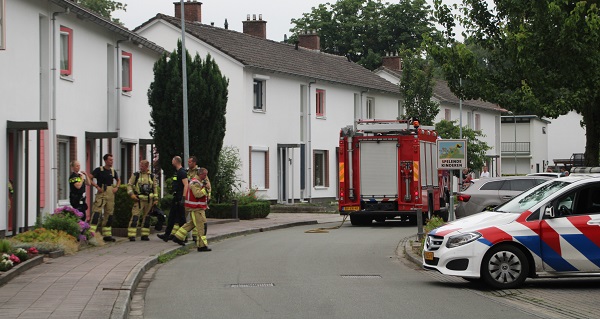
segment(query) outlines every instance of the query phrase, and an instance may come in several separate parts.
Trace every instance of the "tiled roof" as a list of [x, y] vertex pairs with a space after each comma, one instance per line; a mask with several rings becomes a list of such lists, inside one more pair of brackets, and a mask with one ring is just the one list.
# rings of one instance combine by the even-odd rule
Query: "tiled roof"
[[113, 22], [109, 19], [105, 18], [99, 14], [71, 0], [50, 0], [55, 4], [66, 9], [83, 19], [88, 20], [102, 27], [118, 34], [128, 39], [135, 44], [148, 48], [160, 54], [166, 51], [163, 48], [143, 37], [135, 33], [120, 25]]
[[[459, 98], [452, 93], [446, 81], [436, 79], [435, 87], [433, 89], [433, 97], [443, 102], [459, 105]], [[507, 112], [507, 110], [495, 104], [481, 100], [463, 100], [462, 102], [464, 106], [473, 107], [501, 112]], [[396, 77], [400, 80], [402, 77], [402, 72], [385, 67], [380, 67], [377, 71], [384, 71]]]
[[[311, 80], [318, 80], [354, 86], [389, 93], [400, 94], [397, 86], [378, 76], [369, 70], [355, 63], [348, 61], [346, 57], [338, 56], [300, 47], [297, 49], [292, 45], [261, 38], [235, 31], [192, 22], [186, 22], [186, 32], [191, 35], [212, 46], [248, 67], [286, 74], [305, 77]], [[180, 29], [180, 19], [162, 14], [158, 14], [157, 16], [138, 27], [137, 30], [155, 20], [163, 20]]]

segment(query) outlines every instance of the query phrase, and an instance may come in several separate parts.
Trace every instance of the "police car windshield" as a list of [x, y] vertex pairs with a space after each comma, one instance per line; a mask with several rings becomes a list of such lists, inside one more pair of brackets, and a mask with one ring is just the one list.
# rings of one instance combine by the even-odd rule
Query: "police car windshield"
[[553, 180], [542, 184], [523, 193], [502, 205], [497, 207], [494, 211], [510, 213], [521, 213], [529, 209], [544, 199], [566, 186], [570, 184], [570, 182]]

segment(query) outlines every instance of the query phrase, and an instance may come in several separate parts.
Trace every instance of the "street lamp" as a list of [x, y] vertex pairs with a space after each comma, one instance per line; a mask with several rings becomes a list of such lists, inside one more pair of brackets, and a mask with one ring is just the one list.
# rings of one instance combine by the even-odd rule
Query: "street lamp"
[[514, 174], [516, 177], [517, 173], [517, 154], [516, 156], [517, 150], [516, 151], [517, 145], [517, 133], [516, 118], [516, 114], [510, 111], [508, 111], [509, 114], [513, 116], [514, 128], [514, 144], [513, 148], [514, 162]]

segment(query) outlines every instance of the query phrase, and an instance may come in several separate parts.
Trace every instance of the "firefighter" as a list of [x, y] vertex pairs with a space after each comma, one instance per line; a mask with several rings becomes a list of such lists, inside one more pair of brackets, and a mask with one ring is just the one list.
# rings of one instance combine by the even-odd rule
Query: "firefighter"
[[191, 178], [185, 198], [185, 205], [186, 211], [191, 215], [191, 221], [182, 226], [175, 234], [173, 241], [181, 245], [185, 245], [184, 239], [185, 239], [189, 231], [195, 228], [198, 230], [197, 251], [201, 252], [213, 250], [207, 246], [207, 240], [204, 231], [204, 225], [206, 222], [205, 210], [207, 209], [208, 199], [210, 192], [205, 181], [207, 174], [207, 170], [204, 168], [198, 168], [198, 175]]
[[85, 172], [80, 171], [80, 161], [71, 161], [70, 166], [72, 171], [69, 177], [70, 192], [69, 197], [70, 203], [72, 207], [83, 213], [82, 220], [84, 221], [88, 221], [90, 217], [88, 211], [87, 213], [88, 206], [86, 202], [86, 185], [90, 185], [90, 180], [87, 176]]
[[134, 200], [134, 204], [132, 208], [132, 215], [129, 223], [128, 232], [128, 237], [130, 241], [135, 241], [137, 233], [138, 224], [142, 224], [141, 235], [141, 241], [148, 241], [150, 232], [150, 220], [149, 213], [154, 206], [158, 204], [158, 195], [155, 178], [153, 174], [149, 172], [149, 160], [142, 160], [140, 163], [140, 171], [133, 174], [129, 180], [127, 187], [128, 195]]
[[[112, 235], [112, 229], [111, 227], [113, 219], [114, 203], [115, 194], [120, 187], [121, 181], [113, 167], [113, 158], [112, 154], [105, 154], [103, 158], [105, 165], [97, 168], [92, 172], [91, 179], [96, 179], [96, 183], [92, 182], [92, 186], [98, 190], [92, 210], [92, 215], [90, 223], [90, 231], [95, 233], [100, 222], [102, 226], [102, 232], [104, 241], [112, 242], [116, 241]], [[114, 179], [117, 184], [112, 184]]]
[[177, 171], [173, 177], [172, 189], [173, 191], [173, 199], [167, 222], [167, 226], [164, 234], [159, 234], [156, 236], [166, 242], [171, 239], [173, 234], [178, 230], [180, 226], [185, 224], [185, 214], [183, 204], [183, 198], [188, 186], [188, 180], [186, 171], [182, 166], [182, 158], [176, 155], [172, 160], [172, 164]]
[[[188, 160], [188, 170], [187, 174], [188, 178], [188, 181], [195, 177], [197, 178], [198, 174], [198, 170], [199, 168], [197, 165], [198, 160], [195, 156], [191, 156]], [[197, 243], [198, 233], [197, 227], [192, 230], [192, 240], [196, 243]], [[210, 182], [207, 176], [203, 182], [207, 183], [209, 190], [210, 188]], [[191, 217], [189, 215], [186, 210], [186, 222], [189, 222]], [[204, 234], [206, 235], [207, 228], [207, 224], [205, 222], [204, 227]], [[174, 233], [176, 232], [175, 230]]]

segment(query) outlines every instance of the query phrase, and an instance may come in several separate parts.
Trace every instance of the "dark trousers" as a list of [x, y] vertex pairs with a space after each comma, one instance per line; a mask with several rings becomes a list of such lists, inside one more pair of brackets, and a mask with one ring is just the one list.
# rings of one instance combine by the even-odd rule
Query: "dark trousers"
[[165, 236], [170, 236], [174, 226], [177, 223], [180, 227], [186, 223], [185, 213], [182, 200], [178, 201], [174, 199], [171, 209], [169, 213], [167, 222], [167, 226], [165, 230]]
[[88, 206], [83, 195], [79, 194], [71, 194], [70, 197], [70, 203], [72, 207], [84, 214], [81, 218], [84, 222], [86, 218], [86, 212], [88, 208]]

